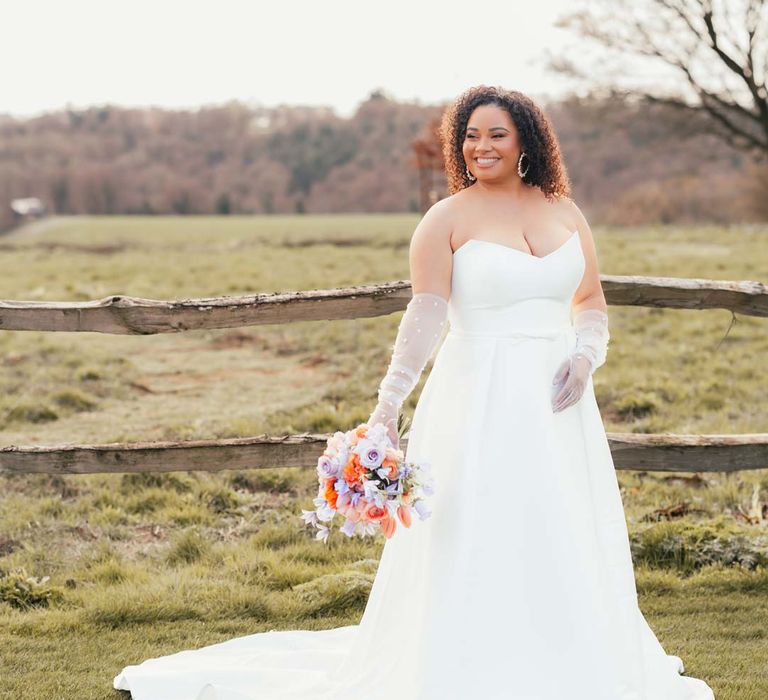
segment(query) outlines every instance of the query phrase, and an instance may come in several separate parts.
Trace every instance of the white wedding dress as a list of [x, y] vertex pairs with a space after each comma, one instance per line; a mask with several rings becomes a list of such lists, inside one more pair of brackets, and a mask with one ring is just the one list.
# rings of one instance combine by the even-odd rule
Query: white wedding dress
[[714, 700], [713, 692], [704, 681], [684, 676], [681, 658], [666, 654], [638, 607], [628, 536], [617, 478], [590, 377], [582, 399], [557, 414], [551, 409], [552, 377], [576, 341], [571, 319], [571, 300], [586, 268], [577, 231], [549, 255], [538, 257], [501, 244], [472, 239], [455, 251], [448, 314], [449, 327], [415, 409], [406, 454], [408, 460], [431, 463], [436, 493], [428, 501], [433, 515], [398, 531], [386, 542], [361, 623], [327, 630], [271, 630], [126, 666], [114, 679], [114, 688], [130, 690], [134, 700], [675, 700]]

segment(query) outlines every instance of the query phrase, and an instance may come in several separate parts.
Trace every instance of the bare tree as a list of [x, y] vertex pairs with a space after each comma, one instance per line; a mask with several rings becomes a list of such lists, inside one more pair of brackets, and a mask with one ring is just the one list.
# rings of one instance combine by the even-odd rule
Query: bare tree
[[[559, 72], [587, 81], [592, 88], [613, 96], [638, 97], [644, 101], [671, 106], [680, 112], [682, 128], [689, 133], [708, 131], [721, 137], [733, 147], [762, 160], [768, 159], [768, 92], [765, 87], [768, 68], [768, 9], [764, 0], [593, 0], [588, 7], [568, 14], [558, 21], [558, 26], [574, 31], [591, 43], [600, 45], [620, 61], [629, 57], [635, 61], [634, 68], [624, 67], [609, 73], [604, 54], [599, 68], [586, 69], [583, 59], [573, 60], [570, 55], [550, 58], [550, 67]], [[664, 75], [638, 76], [640, 64], [651, 69], [663, 69]], [[675, 79], [673, 83], [658, 84], [665, 75]]]

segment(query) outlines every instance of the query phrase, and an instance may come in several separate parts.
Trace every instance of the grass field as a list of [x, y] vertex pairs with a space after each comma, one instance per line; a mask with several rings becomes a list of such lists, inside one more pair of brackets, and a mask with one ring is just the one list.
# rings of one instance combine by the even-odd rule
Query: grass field
[[[110, 687], [112, 678], [126, 663], [272, 628], [326, 628], [356, 622], [363, 610], [383, 541], [339, 538], [324, 547], [298, 525], [300, 509], [308, 506], [316, 488], [312, 464], [307, 469], [60, 477], [29, 475], [0, 476], [0, 700], [127, 698]], [[400, 313], [380, 318], [130, 337], [90, 333], [0, 332], [0, 444], [42, 444], [229, 437], [345, 429], [369, 416], [399, 322]], [[323, 288], [408, 278], [408, 241], [418, 218], [413, 215], [97, 218], [55, 221], [36, 232], [20, 231], [0, 238], [0, 299], [79, 300], [118, 294], [164, 299]], [[619, 473], [636, 566], [641, 606], [666, 650], [684, 658], [687, 673], [710, 681], [718, 700], [764, 700], [768, 695], [768, 553], [768, 470], [731, 474]], [[732, 433], [765, 432], [768, 414], [764, 357], [768, 356], [767, 320], [739, 316], [732, 328], [730, 311], [686, 311], [612, 307], [609, 361], [595, 375], [594, 386], [607, 430], [625, 432]], [[767, 227], [656, 227], [595, 230], [602, 273], [768, 281]], [[407, 401], [405, 413], [411, 415], [419, 389]], [[663, 516], [676, 505], [680, 517]]]

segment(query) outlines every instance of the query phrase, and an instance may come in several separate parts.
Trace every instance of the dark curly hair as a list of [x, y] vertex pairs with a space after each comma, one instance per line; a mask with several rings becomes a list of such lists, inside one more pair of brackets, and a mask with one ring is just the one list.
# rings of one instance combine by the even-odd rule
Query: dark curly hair
[[549, 200], [555, 197], [570, 197], [571, 187], [555, 132], [549, 120], [541, 109], [527, 96], [521, 92], [483, 85], [466, 89], [445, 111], [442, 117], [439, 133], [441, 140], [449, 193], [453, 194], [473, 184], [467, 176], [462, 147], [466, 134], [467, 122], [474, 109], [481, 105], [495, 104], [508, 112], [518, 132], [522, 150], [526, 153], [530, 165], [522, 182], [539, 187]]

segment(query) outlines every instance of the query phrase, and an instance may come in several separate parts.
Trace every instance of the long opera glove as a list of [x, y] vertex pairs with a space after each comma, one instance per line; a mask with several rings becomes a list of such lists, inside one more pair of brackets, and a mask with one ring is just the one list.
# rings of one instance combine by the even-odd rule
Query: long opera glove
[[584, 309], [574, 316], [573, 324], [576, 332], [576, 344], [572, 353], [562, 362], [553, 379], [555, 393], [552, 399], [553, 412], [558, 412], [577, 402], [583, 394], [589, 378], [599, 366], [605, 363], [610, 335], [608, 329], [608, 315], [600, 309]]
[[379, 386], [378, 395], [378, 402], [368, 421], [369, 428], [376, 424], [383, 424], [394, 446], [399, 449], [398, 418], [400, 409], [406, 398], [416, 386], [426, 364], [437, 344], [446, 321], [448, 309], [448, 300], [434, 293], [422, 292], [413, 295], [407, 306], [400, 323], [388, 369]]

